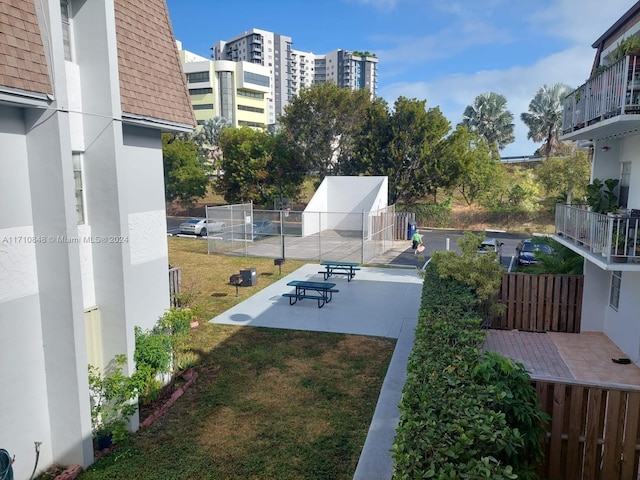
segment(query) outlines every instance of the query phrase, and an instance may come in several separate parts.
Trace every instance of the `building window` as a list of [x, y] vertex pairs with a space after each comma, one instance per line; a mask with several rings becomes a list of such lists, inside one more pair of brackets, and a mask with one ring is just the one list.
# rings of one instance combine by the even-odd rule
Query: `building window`
[[240, 126], [246, 126], [254, 128], [264, 128], [265, 126], [265, 124], [255, 122], [243, 121], [239, 121], [238, 124]]
[[199, 72], [187, 73], [187, 79], [188, 83], [204, 82], [208, 82], [209, 80], [209, 73], [210, 72], [207, 71], [203, 72]]
[[248, 106], [242, 105], [238, 105], [238, 110], [251, 112], [260, 113], [264, 113], [264, 109], [262, 108]]
[[83, 186], [82, 155], [79, 153], [72, 153], [73, 169], [74, 180], [75, 200], [77, 220], [77, 225], [85, 224], [85, 212], [84, 191]]
[[252, 98], [262, 99], [264, 98], [264, 94], [265, 93], [248, 91], [248, 90], [239, 89], [237, 92], [238, 95], [241, 96]]
[[611, 276], [610, 296], [609, 303], [610, 307], [617, 311], [618, 311], [621, 284], [622, 272], [620, 271], [612, 271]]
[[62, 29], [64, 50], [65, 60], [69, 61], [73, 60], [72, 52], [71, 27], [71, 20], [70, 22], [71, 14], [69, 0], [60, 0], [61, 15], [62, 21]]
[[193, 105], [193, 110], [213, 110], [214, 107], [213, 104], [201, 104], [197, 105]]
[[197, 95], [210, 94], [214, 93], [212, 88], [196, 88], [194, 89], [189, 89], [189, 94], [192, 95]]
[[220, 110], [220, 116], [229, 119], [234, 119], [234, 98], [235, 84], [232, 72], [219, 72], [218, 75]]
[[270, 80], [268, 76], [258, 74], [250, 72], [244, 72], [244, 80], [245, 82], [266, 87], [270, 87]]
[[205, 124], [205, 120], [197, 120], [197, 125], [203, 125]]

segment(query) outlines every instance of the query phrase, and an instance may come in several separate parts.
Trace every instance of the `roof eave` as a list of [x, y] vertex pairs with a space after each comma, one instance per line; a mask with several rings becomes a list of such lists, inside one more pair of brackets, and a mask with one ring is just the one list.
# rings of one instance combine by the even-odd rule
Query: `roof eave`
[[0, 86], [0, 103], [26, 107], [48, 107], [53, 102], [54, 98], [52, 95], [44, 93], [27, 91], [4, 86]]
[[183, 132], [187, 133], [194, 130], [194, 125], [181, 123], [150, 117], [137, 115], [123, 112], [122, 115], [122, 122], [125, 124], [140, 126], [147, 128], [152, 128], [159, 129], [163, 131], [174, 132]]

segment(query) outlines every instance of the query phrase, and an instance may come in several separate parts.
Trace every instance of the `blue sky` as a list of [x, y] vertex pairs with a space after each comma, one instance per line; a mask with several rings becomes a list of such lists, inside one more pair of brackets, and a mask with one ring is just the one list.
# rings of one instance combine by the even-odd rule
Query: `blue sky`
[[527, 129], [520, 120], [520, 114], [527, 111], [529, 103], [541, 85], [561, 82], [575, 88], [586, 81], [596, 53], [591, 44], [634, 4], [633, 0], [448, 0], [320, 0], [316, 2], [289, 0], [244, 0], [240, 2], [220, 2], [216, 0], [166, 0], [176, 38], [182, 42], [185, 49], [209, 58], [214, 42], [229, 39], [251, 28], [263, 29], [292, 37], [294, 49], [323, 54], [338, 48], [374, 52], [378, 57], [378, 94], [392, 105], [399, 96], [427, 100], [427, 107], [439, 107], [455, 128], [466, 106], [472, 104], [477, 95], [492, 91], [506, 96], [508, 109], [514, 114], [516, 140], [502, 151], [503, 156], [531, 155], [539, 145], [527, 140]]

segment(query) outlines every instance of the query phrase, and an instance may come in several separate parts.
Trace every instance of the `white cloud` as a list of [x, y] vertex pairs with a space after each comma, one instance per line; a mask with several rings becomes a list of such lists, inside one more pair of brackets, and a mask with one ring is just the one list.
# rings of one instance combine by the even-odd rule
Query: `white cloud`
[[574, 88], [585, 82], [593, 60], [593, 50], [589, 47], [576, 47], [547, 57], [529, 66], [512, 67], [504, 70], [497, 69], [482, 71], [471, 74], [454, 74], [441, 77], [432, 82], [403, 82], [393, 83], [381, 88], [378, 93], [392, 105], [399, 96], [411, 98], [426, 99], [428, 108], [439, 107], [454, 127], [460, 122], [465, 107], [473, 103], [476, 96], [485, 92], [495, 92], [506, 96], [508, 109], [514, 114], [516, 140], [501, 153], [505, 156], [531, 155], [539, 145], [527, 140], [527, 127], [520, 121], [520, 114], [528, 111], [528, 106], [538, 89], [545, 84], [564, 83]]
[[600, 0], [580, 0], [579, 4], [574, 0], [554, 0], [551, 5], [531, 17], [531, 22], [543, 29], [546, 34], [564, 38], [581, 45], [591, 45], [599, 37], [635, 4], [635, 0], [608, 0], [604, 3]]

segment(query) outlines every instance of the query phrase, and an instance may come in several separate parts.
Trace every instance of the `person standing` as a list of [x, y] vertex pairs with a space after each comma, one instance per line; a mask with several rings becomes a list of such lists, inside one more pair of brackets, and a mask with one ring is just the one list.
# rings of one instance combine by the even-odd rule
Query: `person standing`
[[419, 246], [423, 244], [422, 239], [422, 235], [419, 234], [418, 230], [416, 230], [412, 237], [412, 247], [415, 256], [418, 252]]

